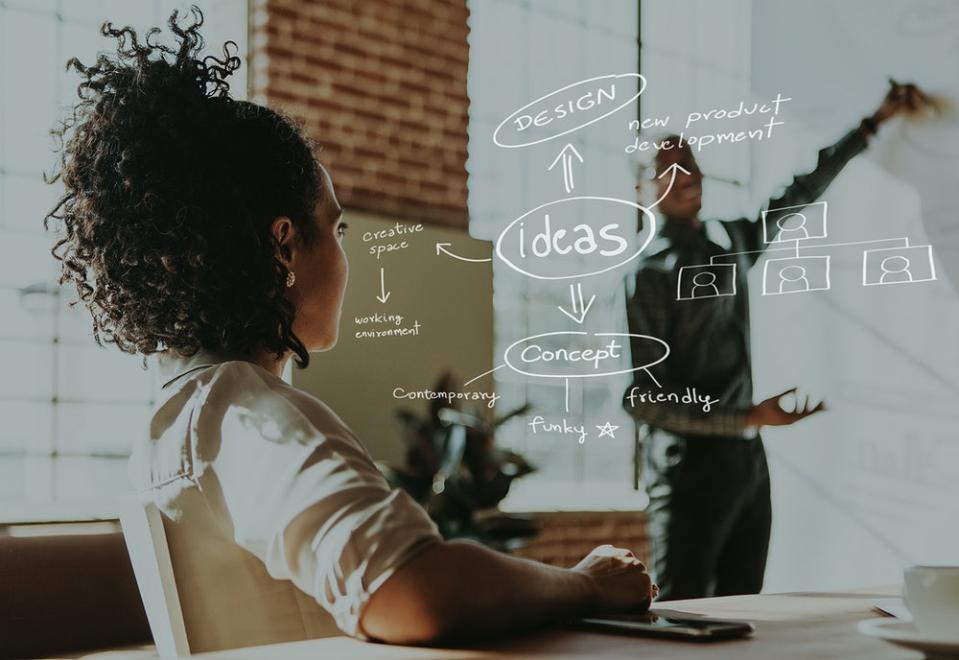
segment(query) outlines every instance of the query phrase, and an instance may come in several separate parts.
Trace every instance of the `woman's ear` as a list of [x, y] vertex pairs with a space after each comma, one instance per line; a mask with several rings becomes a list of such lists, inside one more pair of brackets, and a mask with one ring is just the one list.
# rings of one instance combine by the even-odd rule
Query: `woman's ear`
[[280, 252], [280, 258], [288, 263], [292, 261], [293, 257], [293, 252], [295, 228], [289, 217], [285, 216], [278, 216], [273, 222], [271, 226], [271, 233]]

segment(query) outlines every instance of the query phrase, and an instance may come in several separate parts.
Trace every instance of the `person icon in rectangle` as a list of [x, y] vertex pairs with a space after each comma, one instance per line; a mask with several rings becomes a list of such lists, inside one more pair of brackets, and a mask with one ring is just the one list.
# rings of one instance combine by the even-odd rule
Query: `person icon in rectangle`
[[776, 241], [799, 240], [804, 240], [810, 238], [808, 230], [806, 227], [807, 221], [805, 214], [798, 212], [779, 217], [776, 221], [776, 224], [779, 230]]
[[677, 300], [686, 300], [727, 296], [732, 296], [736, 294], [736, 281], [735, 264], [727, 264], [717, 263], [682, 267], [679, 272], [677, 288]]
[[783, 268], [779, 271], [779, 279], [778, 294], [808, 291], [810, 288], [810, 284], [806, 274], [806, 270], [804, 266], [789, 265]]
[[764, 264], [763, 279], [763, 295], [775, 295], [806, 292], [818, 290], [828, 290], [830, 286], [830, 262], [828, 256], [808, 256], [770, 259]]
[[827, 202], [822, 201], [806, 205], [798, 205], [768, 209], [762, 212], [764, 221], [763, 225], [764, 243], [778, 243], [816, 238], [825, 238], [827, 234]]
[[880, 268], [882, 272], [879, 284], [909, 282], [914, 282], [910, 269], [910, 261], [907, 257], [899, 255], [892, 255], [884, 258], [880, 263]]
[[863, 286], [931, 281], [936, 279], [934, 264], [930, 245], [923, 245], [865, 250], [863, 254]]

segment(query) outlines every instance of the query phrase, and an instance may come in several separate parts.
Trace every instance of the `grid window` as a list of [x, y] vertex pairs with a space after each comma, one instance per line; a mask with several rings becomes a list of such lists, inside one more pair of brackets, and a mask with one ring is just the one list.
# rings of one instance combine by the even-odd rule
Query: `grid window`
[[[568, 141], [583, 158], [583, 165], [576, 164], [573, 195], [595, 195], [634, 200], [634, 176], [624, 152], [628, 122], [635, 118], [635, 111], [623, 110], [612, 117], [562, 138], [522, 149], [502, 149], [493, 144], [491, 134], [502, 119], [527, 102], [573, 82], [600, 75], [637, 72], [639, 15], [637, 2], [486, 0], [470, 4], [470, 38], [471, 60], [468, 82], [470, 101], [469, 200], [472, 236], [493, 241], [506, 225], [531, 208], [567, 196], [559, 168], [546, 169]], [[628, 493], [632, 480], [633, 425], [619, 404], [628, 377], [569, 379], [568, 408], [565, 379], [530, 378], [503, 367], [494, 373], [502, 412], [529, 403], [531, 412], [502, 426], [497, 441], [525, 454], [540, 470], [516, 483], [511, 492], [528, 504], [551, 493], [550, 507], [586, 505], [581, 495], [588, 491], [591, 504], [599, 501], [608, 486]], [[584, 297], [597, 296], [583, 325], [578, 325], [557, 309], [571, 306], [569, 281], [532, 280], [493, 258], [495, 328], [494, 357], [498, 365], [507, 346], [524, 336], [553, 331], [617, 332], [625, 326], [623, 274], [615, 272], [582, 279]], [[533, 433], [528, 423], [532, 415], [587, 424], [594, 438], [582, 444], [570, 435]], [[614, 439], [597, 440], [593, 425], [608, 422], [619, 427]], [[580, 501], [562, 501], [565, 492]]]
[[[494, 241], [503, 227], [530, 208], [565, 196], [560, 176], [546, 168], [566, 142], [562, 138], [522, 149], [502, 149], [494, 145], [490, 135], [502, 119], [527, 102], [570, 83], [595, 76], [640, 71], [648, 81], [638, 107], [642, 117], [673, 115], [672, 128], [679, 114], [701, 106], [749, 98], [749, 2], [724, 3], [721, 9], [704, 0], [673, 2], [618, 2], [492, 0], [471, 3], [469, 95], [471, 100], [469, 172], [470, 231], [474, 237]], [[502, 428], [498, 441], [526, 454], [541, 470], [517, 483], [518, 491], [559, 496], [566, 490], [601, 506], [604, 492], [620, 506], [624, 489], [633, 486], [634, 424], [620, 406], [630, 376], [570, 380], [568, 413], [564, 380], [525, 377], [503, 367], [494, 373], [503, 411], [528, 403], [534, 414], [598, 424], [608, 421], [620, 427], [615, 437], [580, 444], [567, 438], [531, 433], [527, 418], [517, 418]], [[582, 280], [584, 295], [597, 297], [582, 327], [560, 314], [556, 307], [571, 303], [568, 283], [525, 278], [494, 257], [495, 357], [517, 339], [541, 332], [568, 330], [621, 333], [625, 327], [625, 273], [620, 270]], [[585, 161], [575, 172], [575, 194], [595, 195], [634, 200], [636, 177], [644, 163], [626, 155], [624, 147], [635, 134], [627, 126], [636, 116], [636, 110], [625, 110], [568, 136]], [[704, 217], [737, 217], [745, 210], [750, 166], [748, 149], [701, 157], [706, 178]], [[678, 29], [697, 38], [675, 39]], [[630, 367], [628, 351], [620, 367]]]
[[[105, 19], [142, 30], [164, 24], [172, 9], [188, 10], [186, 5], [164, 0], [146, 2], [45, 0], [0, 1], [0, 279], [0, 402], [0, 522], [104, 517], [115, 514], [113, 496], [127, 488], [126, 461], [134, 438], [145, 432], [157, 387], [153, 373], [143, 370], [141, 358], [123, 354], [111, 347], [100, 348], [93, 342], [90, 316], [81, 305], [69, 307], [77, 292], [56, 285], [57, 264], [49, 252], [56, 238], [43, 230], [42, 219], [62, 192], [59, 185], [45, 185], [41, 176], [55, 165], [54, 142], [48, 132], [76, 101], [77, 73], [64, 71], [64, 63], [72, 55], [89, 64], [100, 49], [112, 49], [113, 41], [101, 36], [98, 28]], [[237, 42], [241, 53], [246, 51], [247, 3], [220, 0], [198, 3], [205, 13], [204, 37], [212, 52], [228, 38]], [[246, 67], [235, 73], [234, 96], [245, 98]]]

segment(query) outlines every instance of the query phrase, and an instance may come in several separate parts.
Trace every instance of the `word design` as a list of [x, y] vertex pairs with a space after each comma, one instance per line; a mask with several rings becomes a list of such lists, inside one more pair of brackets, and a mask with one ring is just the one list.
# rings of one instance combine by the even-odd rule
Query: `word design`
[[598, 121], [627, 106], [642, 94], [646, 85], [646, 79], [638, 72], [600, 76], [580, 81], [566, 86], [528, 103], [511, 114], [498, 125], [493, 134], [493, 143], [504, 148], [520, 148], [544, 142], [573, 132]]

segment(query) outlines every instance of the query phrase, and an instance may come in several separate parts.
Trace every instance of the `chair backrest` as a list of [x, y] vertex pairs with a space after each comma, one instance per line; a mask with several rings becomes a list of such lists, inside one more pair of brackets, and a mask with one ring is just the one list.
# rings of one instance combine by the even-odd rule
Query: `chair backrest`
[[237, 544], [230, 534], [225, 533], [196, 489], [186, 489], [177, 498], [177, 508], [182, 512], [177, 520], [173, 520], [152, 503], [131, 505], [121, 518], [136, 576], [159, 654], [164, 660], [198, 653], [342, 635], [331, 617], [311, 596], [297, 588], [290, 580], [273, 579], [260, 559]]
[[137, 583], [158, 653], [162, 660], [190, 656], [190, 649], [161, 512], [152, 502], [143, 502], [137, 497], [132, 497], [121, 507], [120, 518], [123, 532]]

